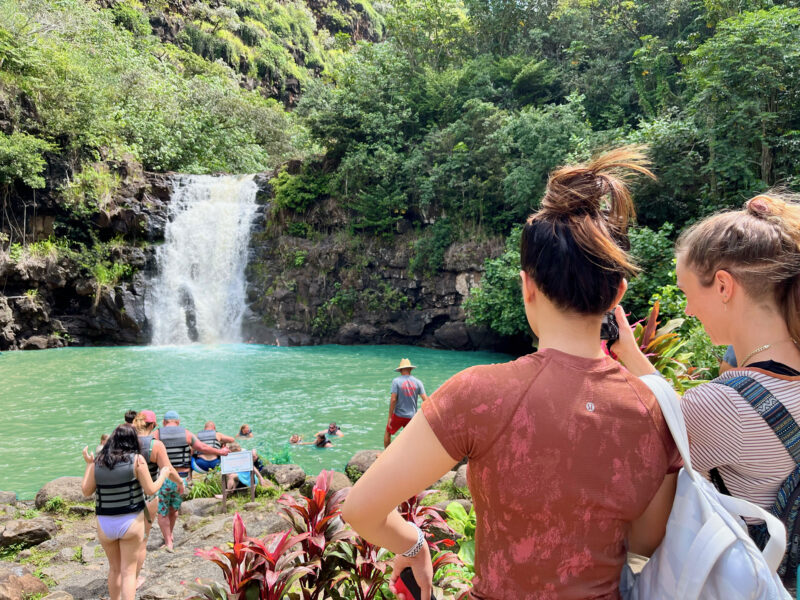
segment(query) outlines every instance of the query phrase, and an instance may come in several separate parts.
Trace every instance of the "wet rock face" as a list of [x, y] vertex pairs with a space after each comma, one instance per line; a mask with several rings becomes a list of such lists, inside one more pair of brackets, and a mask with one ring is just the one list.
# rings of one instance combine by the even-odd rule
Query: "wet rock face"
[[[0, 249], [0, 349], [41, 349], [72, 345], [140, 344], [147, 342], [148, 332], [144, 308], [145, 276], [155, 268], [154, 248], [141, 242], [157, 242], [163, 239], [171, 190], [171, 174], [146, 174], [136, 162], [122, 160], [104, 162], [104, 167], [118, 176], [120, 183], [113, 197], [93, 214], [80, 221], [73, 215], [67, 214], [52, 192], [64, 183], [65, 170], [53, 168], [47, 174], [48, 188], [34, 200], [11, 193], [8, 210], [12, 218], [7, 222], [28, 223], [28, 239], [43, 240], [54, 234], [54, 223], [76, 232], [91, 227], [100, 241], [121, 240], [110, 248], [109, 262], [129, 266], [135, 274], [132, 280], [121, 281], [115, 288], [98, 287], [79, 257], [61, 251], [38, 255], [25, 252], [14, 257]], [[21, 229], [0, 231], [16, 242], [21, 238]], [[81, 242], [91, 247], [88, 237]], [[36, 218], [28, 216], [31, 209]]]
[[397, 235], [390, 240], [348, 236], [336, 233], [312, 241], [284, 235], [272, 236], [266, 230], [253, 238], [248, 273], [248, 295], [250, 314], [245, 326], [245, 338], [258, 342], [282, 345], [305, 345], [323, 343], [354, 344], [416, 344], [431, 347], [462, 350], [477, 349], [507, 349], [508, 342], [485, 329], [467, 324], [463, 304], [471, 289], [480, 283], [485, 259], [499, 255], [503, 248], [501, 240], [457, 243], [448, 248], [440, 269], [434, 274], [412, 273], [410, 266], [417, 234], [412, 232]]

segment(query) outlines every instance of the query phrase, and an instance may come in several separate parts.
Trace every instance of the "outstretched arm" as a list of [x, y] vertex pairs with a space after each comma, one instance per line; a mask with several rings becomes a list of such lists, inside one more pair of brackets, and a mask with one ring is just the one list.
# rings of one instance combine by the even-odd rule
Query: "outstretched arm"
[[[423, 413], [418, 413], [392, 444], [380, 454], [376, 462], [359, 480], [349, 494], [342, 508], [342, 517], [363, 537], [372, 543], [386, 548], [399, 555], [414, 546], [417, 541], [417, 531], [405, 522], [396, 509], [403, 501], [425, 489], [455, 465], [458, 461], [448, 454], [435, 435]], [[407, 565], [413, 569], [415, 577], [421, 588], [423, 598], [430, 597], [432, 570], [427, 544], [424, 544], [421, 552], [413, 559], [397, 556], [394, 571], [399, 574]], [[397, 473], [404, 473], [403, 477], [398, 477]]]
[[217, 449], [202, 442], [191, 433], [187, 432], [187, 442], [196, 452], [206, 454], [212, 454], [218, 456], [226, 456], [230, 452], [228, 448], [223, 448]]
[[217, 440], [222, 444], [229, 444], [235, 442], [235, 438], [219, 433], [217, 433]]

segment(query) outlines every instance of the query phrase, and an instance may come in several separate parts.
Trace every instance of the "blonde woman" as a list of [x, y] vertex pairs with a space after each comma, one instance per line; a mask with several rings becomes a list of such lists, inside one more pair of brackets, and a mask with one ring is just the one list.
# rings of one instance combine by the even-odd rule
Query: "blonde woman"
[[[742, 210], [719, 213], [696, 224], [681, 235], [676, 246], [678, 285], [687, 298], [686, 315], [697, 317], [715, 345], [732, 345], [738, 363], [714, 380], [685, 392], [681, 402], [689, 436], [692, 460], [696, 469], [707, 472], [722, 490], [750, 501], [769, 511], [781, 486], [798, 464], [766, 420], [782, 409], [787, 432], [791, 420], [800, 422], [800, 233], [800, 204], [778, 194], [763, 194], [748, 201]], [[637, 376], [654, 371], [652, 366], [637, 347], [621, 307], [616, 309], [621, 335], [613, 350], [627, 367]], [[787, 571], [783, 581], [792, 586], [796, 575]], [[767, 400], [771, 409], [762, 401], [758, 409], [748, 398]]]

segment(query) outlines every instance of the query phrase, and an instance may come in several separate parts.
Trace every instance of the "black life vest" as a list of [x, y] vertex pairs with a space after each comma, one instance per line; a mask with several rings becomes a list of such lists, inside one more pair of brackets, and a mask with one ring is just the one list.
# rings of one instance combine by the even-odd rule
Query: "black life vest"
[[96, 498], [96, 515], [118, 515], [140, 512], [145, 506], [145, 499], [143, 491], [135, 473], [135, 454], [131, 454], [115, 465], [113, 469], [109, 469], [99, 462], [95, 462], [95, 478], [97, 491]]
[[204, 430], [197, 433], [196, 436], [200, 441], [216, 449], [221, 448], [221, 445], [216, 436], [217, 434], [216, 430]]
[[180, 426], [174, 426], [172, 425], [163, 427], [159, 429], [159, 438], [165, 446], [167, 451], [168, 457], [173, 467], [177, 470], [185, 470], [191, 467], [191, 456], [192, 452], [191, 447], [186, 441], [186, 429]]
[[151, 462], [151, 454], [155, 439], [152, 435], [147, 436], [138, 436], [140, 452], [145, 459], [151, 477], [154, 481], [158, 478], [160, 470], [156, 462]]

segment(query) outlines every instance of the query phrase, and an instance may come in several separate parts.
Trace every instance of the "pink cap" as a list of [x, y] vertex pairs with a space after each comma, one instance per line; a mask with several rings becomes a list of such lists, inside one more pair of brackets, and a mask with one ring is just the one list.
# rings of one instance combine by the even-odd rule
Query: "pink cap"
[[150, 410], [144, 410], [140, 412], [143, 415], [145, 424], [146, 423], [156, 423], [157, 421], [156, 416], [154, 412]]

